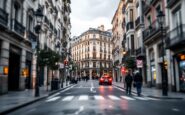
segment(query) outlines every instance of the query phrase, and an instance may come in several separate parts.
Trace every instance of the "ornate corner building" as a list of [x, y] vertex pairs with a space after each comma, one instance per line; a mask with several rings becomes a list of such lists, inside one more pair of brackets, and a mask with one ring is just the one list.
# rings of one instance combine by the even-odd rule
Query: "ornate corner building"
[[72, 57], [73, 61], [77, 64], [77, 75], [82, 77], [87, 75], [88, 76], [91, 78], [94, 78], [98, 76], [98, 77], [106, 73], [110, 74], [112, 77], [112, 49], [113, 45], [111, 41], [112, 38], [111, 31], [105, 31], [103, 25], [99, 26], [101, 27], [95, 28], [91, 28], [77, 37], [73, 38], [71, 47]]

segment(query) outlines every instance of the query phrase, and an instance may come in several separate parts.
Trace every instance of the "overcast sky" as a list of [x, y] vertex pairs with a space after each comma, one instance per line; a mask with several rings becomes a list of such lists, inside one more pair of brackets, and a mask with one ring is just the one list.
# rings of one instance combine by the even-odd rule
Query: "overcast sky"
[[111, 22], [115, 12], [118, 6], [119, 2], [119, 0], [71, 0], [71, 8], [72, 10], [71, 17], [72, 31], [71, 29], [72, 36], [78, 36], [83, 32], [89, 29], [89, 27], [93, 27], [95, 28], [102, 24], [105, 25], [105, 29], [111, 29], [112, 27]]

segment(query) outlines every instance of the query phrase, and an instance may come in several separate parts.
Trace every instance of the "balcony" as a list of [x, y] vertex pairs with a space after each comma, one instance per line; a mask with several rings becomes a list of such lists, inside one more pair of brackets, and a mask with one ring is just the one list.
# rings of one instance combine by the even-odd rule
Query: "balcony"
[[150, 3], [146, 3], [146, 1], [143, 6], [143, 10], [146, 15], [151, 9], [151, 7]]
[[141, 47], [137, 49], [136, 48], [135, 53], [137, 58], [141, 58], [144, 57], [145, 53], [143, 47]]
[[158, 2], [160, 1], [158, 0], [152, 0], [149, 2], [153, 5], [154, 5]]
[[132, 22], [128, 22], [126, 26], [127, 31], [131, 30], [129, 29], [134, 29], [134, 23]]
[[179, 47], [183, 47], [185, 43], [185, 24], [181, 24], [181, 25], [177, 27], [168, 33], [167, 36], [168, 36], [166, 40], [166, 48], [170, 49], [174, 49]]
[[19, 34], [19, 35], [24, 36], [25, 28], [23, 25], [16, 20], [14, 19], [12, 19], [13, 29], [13, 30]]
[[33, 32], [29, 30], [28, 33], [28, 37], [30, 41], [35, 41], [36, 42], [37, 37]]
[[7, 14], [5, 10], [0, 8], [0, 25], [2, 25], [6, 27], [8, 23], [8, 12]]
[[160, 29], [159, 25], [156, 19], [150, 26], [147, 26], [149, 27], [145, 29], [143, 33], [144, 41], [144, 42], [150, 39], [151, 37], [159, 32], [161, 32]]
[[143, 16], [139, 16], [135, 21], [135, 27], [138, 28], [144, 21], [144, 17]]
[[179, 2], [181, 0], [167, 0], [167, 8], [172, 8], [175, 4]]

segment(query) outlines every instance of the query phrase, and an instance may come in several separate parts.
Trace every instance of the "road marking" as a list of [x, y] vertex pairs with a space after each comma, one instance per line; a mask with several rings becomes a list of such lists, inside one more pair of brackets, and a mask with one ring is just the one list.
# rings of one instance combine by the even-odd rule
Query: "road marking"
[[143, 97], [133, 97], [137, 99], [146, 101], [150, 99], [148, 99]]
[[176, 108], [172, 108], [172, 111], [179, 112], [180, 110]]
[[58, 99], [62, 97], [56, 96], [58, 97], [54, 97], [50, 99], [49, 99], [45, 101], [48, 102], [59, 100]]
[[93, 97], [97, 100], [104, 100], [106, 99], [102, 96], [96, 95]]
[[84, 106], [81, 106], [79, 110], [75, 112], [75, 115], [80, 115], [78, 114], [84, 110]]
[[113, 87], [125, 92], [126, 91], [122, 89], [114, 86]]
[[128, 100], [134, 100], [136, 99], [126, 96], [121, 96], [121, 98]]
[[119, 100], [121, 99], [117, 97], [112, 95], [109, 95], [108, 97], [113, 100]]
[[68, 96], [64, 98], [63, 97], [62, 101], [70, 101], [75, 97], [73, 96]]
[[96, 93], [95, 89], [94, 91], [94, 86], [93, 82], [91, 82], [91, 86], [90, 91], [94, 93]]
[[80, 101], [83, 101], [88, 100], [88, 96], [86, 95], [81, 95], [79, 98]]
[[77, 85], [74, 85], [61, 91], [48, 97], [47, 99], [50, 99], [60, 94], [61, 93], [62, 93], [74, 87], [75, 86]]

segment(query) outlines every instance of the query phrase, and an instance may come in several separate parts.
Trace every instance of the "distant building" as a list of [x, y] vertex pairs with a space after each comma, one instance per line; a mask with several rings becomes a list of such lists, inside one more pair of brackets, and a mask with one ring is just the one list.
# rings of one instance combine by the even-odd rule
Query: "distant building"
[[112, 43], [111, 41], [112, 37], [110, 32], [104, 30], [104, 26], [102, 24], [101, 26], [96, 29], [97, 28], [91, 28], [79, 36], [75, 38], [72, 39], [73, 43], [71, 47], [72, 58], [73, 60], [77, 65], [77, 74], [81, 76], [85, 76], [87, 75], [91, 78], [92, 78], [103, 75], [103, 73], [110, 73], [108, 74], [112, 75]]

